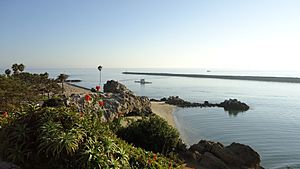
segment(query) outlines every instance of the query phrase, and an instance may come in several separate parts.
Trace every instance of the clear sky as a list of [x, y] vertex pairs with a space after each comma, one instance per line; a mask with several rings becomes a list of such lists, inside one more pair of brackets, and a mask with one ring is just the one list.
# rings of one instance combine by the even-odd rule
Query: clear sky
[[153, 0], [38, 0], [0, 0], [0, 67], [8, 67], [14, 62], [23, 63], [29, 67], [94, 67], [101, 64], [107, 67], [130, 68], [209, 68], [232, 69], [271, 70], [300, 70], [300, 0]]

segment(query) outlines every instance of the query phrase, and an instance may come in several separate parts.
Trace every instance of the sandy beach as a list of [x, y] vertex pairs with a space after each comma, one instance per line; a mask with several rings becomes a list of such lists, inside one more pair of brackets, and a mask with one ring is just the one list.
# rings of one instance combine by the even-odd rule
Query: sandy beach
[[154, 113], [167, 121], [169, 125], [174, 126], [172, 127], [176, 127], [173, 115], [173, 113], [176, 109], [176, 106], [170, 105], [163, 102], [151, 102], [151, 108], [153, 112]]

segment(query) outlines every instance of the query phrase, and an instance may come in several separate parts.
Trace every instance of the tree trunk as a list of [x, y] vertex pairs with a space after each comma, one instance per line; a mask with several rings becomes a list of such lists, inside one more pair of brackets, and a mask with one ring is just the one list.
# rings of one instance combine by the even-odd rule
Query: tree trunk
[[62, 80], [62, 94], [64, 91], [64, 82]]

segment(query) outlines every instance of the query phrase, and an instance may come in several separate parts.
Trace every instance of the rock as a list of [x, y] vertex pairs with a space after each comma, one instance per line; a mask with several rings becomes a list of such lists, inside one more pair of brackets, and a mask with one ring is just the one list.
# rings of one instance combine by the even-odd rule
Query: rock
[[128, 89], [127, 88], [126, 86], [116, 81], [112, 80], [109, 81], [108, 80], [106, 84], [104, 84], [104, 92], [107, 93], [127, 93], [134, 94], [133, 92]]
[[209, 152], [205, 152], [200, 162], [200, 167], [206, 169], [230, 169], [225, 163], [211, 153]]
[[222, 107], [225, 109], [223, 110], [230, 111], [246, 111], [250, 108], [249, 107], [246, 103], [241, 102], [236, 99], [228, 99], [230, 100], [225, 100], [225, 101], [219, 104], [221, 108]]
[[234, 154], [242, 160], [242, 165], [248, 168], [255, 168], [255, 169], [260, 167], [259, 165], [261, 161], [260, 159], [260, 155], [249, 146], [238, 143], [232, 143], [231, 145], [226, 147], [225, 149]]
[[[250, 147], [249, 146], [237, 143], [233, 143], [229, 146], [225, 147], [221, 144], [222, 143], [203, 140], [202, 139], [199, 143], [192, 145], [187, 152], [188, 156], [195, 160], [194, 162], [199, 164], [202, 168], [213, 169], [263, 169], [260, 165], [260, 158], [259, 154]], [[201, 153], [199, 154], [196, 153]]]
[[246, 111], [250, 108], [249, 107], [246, 103], [241, 102], [236, 99], [232, 99], [226, 100], [223, 102], [219, 104], [208, 103], [210, 102], [208, 101], [204, 101], [204, 103], [194, 103], [186, 101], [182, 99], [177, 96], [171, 96], [167, 99], [164, 98], [160, 100], [162, 101], [165, 100], [165, 103], [176, 106], [185, 108], [188, 107], [223, 107], [225, 111], [229, 111], [230, 114], [236, 115], [240, 112]]
[[[99, 106], [97, 102], [91, 102], [88, 107], [92, 108], [95, 112], [104, 110], [102, 120], [105, 121], [110, 121], [121, 116], [130, 114], [147, 115], [152, 113], [150, 100], [146, 97], [137, 96], [124, 85], [112, 80], [107, 82], [104, 86], [104, 91], [108, 93], [94, 93], [89, 95], [96, 100], [101, 100], [105, 103], [103, 109]], [[75, 106], [81, 111], [85, 112], [84, 107], [86, 107], [86, 101], [84, 101], [85, 95], [74, 95], [69, 98], [70, 104]]]
[[193, 103], [186, 101], [185, 101], [177, 96], [171, 96], [164, 102], [171, 105], [175, 105], [181, 107], [195, 107], [197, 106], [193, 105]]
[[152, 99], [149, 100], [152, 102], [160, 102], [160, 100], [152, 98]]
[[167, 98], [164, 97], [159, 100], [163, 102], [167, 101]]

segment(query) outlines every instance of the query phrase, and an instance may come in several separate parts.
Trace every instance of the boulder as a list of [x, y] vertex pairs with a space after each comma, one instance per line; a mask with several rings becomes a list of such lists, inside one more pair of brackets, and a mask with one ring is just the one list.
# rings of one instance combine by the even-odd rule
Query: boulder
[[109, 81], [108, 80], [106, 84], [104, 84], [104, 92], [107, 93], [127, 93], [134, 94], [133, 92], [128, 89], [127, 88], [126, 86], [116, 81], [112, 80]]
[[[250, 147], [249, 146], [237, 143], [233, 143], [225, 148], [221, 143], [203, 140], [202, 139], [199, 143], [192, 145], [187, 152], [187, 155], [191, 156], [192, 154], [195, 163], [198, 163], [201, 168], [214, 169], [263, 169], [260, 165], [260, 158], [259, 154]], [[199, 154], [196, 153], [201, 153]]]
[[86, 101], [84, 101], [85, 95], [73, 95], [69, 98], [70, 104], [76, 106], [81, 111], [85, 112], [85, 108], [89, 107], [91, 109], [96, 110], [103, 110], [103, 118], [102, 116], [103, 121], [111, 121], [114, 119], [124, 115], [130, 114], [147, 115], [152, 113], [150, 100], [146, 97], [137, 96], [130, 90], [124, 85], [116, 81], [111, 80], [107, 82], [104, 86], [104, 91], [107, 93], [94, 93], [89, 95], [96, 100], [103, 100], [104, 104], [103, 108], [99, 106], [97, 102], [91, 102], [88, 107]]
[[246, 111], [250, 108], [249, 107], [247, 104], [237, 100], [238, 99], [228, 99], [230, 100], [225, 100], [225, 101], [219, 104], [219, 106], [224, 108], [225, 111]]
[[242, 165], [248, 168], [253, 168], [255, 169], [260, 167], [259, 165], [261, 161], [260, 159], [260, 155], [249, 146], [238, 143], [232, 143], [231, 145], [226, 147], [225, 150], [226, 150], [233, 153], [234, 154], [242, 160]]
[[171, 96], [167, 99], [166, 99], [165, 103], [172, 105], [174, 105], [180, 107], [196, 107], [198, 106], [193, 103], [186, 101], [182, 99], [177, 96]]
[[205, 152], [202, 158], [200, 163], [200, 167], [204, 169], [230, 169], [225, 163], [211, 153], [209, 152]]

